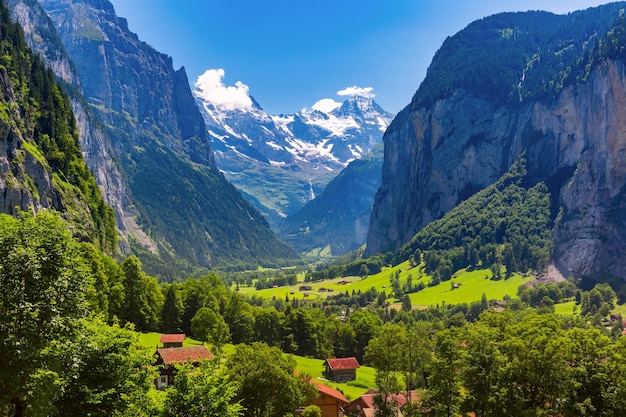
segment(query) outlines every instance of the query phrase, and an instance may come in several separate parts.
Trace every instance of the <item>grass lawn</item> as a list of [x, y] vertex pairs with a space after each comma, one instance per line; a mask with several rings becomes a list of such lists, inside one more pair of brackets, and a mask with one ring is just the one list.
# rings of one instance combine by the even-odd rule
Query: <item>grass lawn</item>
[[560, 303], [554, 305], [554, 309], [556, 314], [564, 316], [569, 316], [576, 317], [580, 315], [580, 306], [577, 306], [576, 312], [574, 313], [575, 300], [568, 302]]
[[[430, 306], [446, 304], [451, 304], [470, 303], [476, 301], [480, 301], [484, 292], [488, 300], [494, 299], [502, 300], [506, 294], [512, 298], [517, 298], [517, 291], [519, 286], [533, 279], [532, 277], [524, 277], [520, 275], [515, 275], [505, 280], [493, 281], [489, 279], [492, 275], [490, 270], [485, 269], [467, 272], [463, 272], [449, 281], [440, 283], [439, 285], [432, 287], [427, 287], [423, 290], [416, 293], [409, 294], [413, 307], [420, 306]], [[422, 277], [417, 282], [423, 280], [427, 284], [431, 279], [427, 277]], [[453, 283], [458, 284], [458, 288], [452, 288]]]

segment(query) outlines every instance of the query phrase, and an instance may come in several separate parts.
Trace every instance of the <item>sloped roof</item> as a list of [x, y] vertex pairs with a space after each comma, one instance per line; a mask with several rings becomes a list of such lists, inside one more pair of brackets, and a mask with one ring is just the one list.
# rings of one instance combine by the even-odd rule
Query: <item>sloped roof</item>
[[188, 362], [197, 362], [208, 359], [212, 361], [213, 356], [209, 350], [204, 346], [188, 346], [190, 347], [165, 348], [157, 349], [158, 354], [166, 365]]
[[357, 369], [361, 367], [355, 357], [350, 357], [348, 358], [335, 358], [327, 359], [326, 361], [331, 370], [338, 370]]
[[162, 334], [160, 338], [160, 343], [181, 343], [183, 342], [185, 338], [185, 334]]
[[311, 381], [315, 384], [319, 393], [327, 395], [340, 401], [345, 404], [349, 404], [349, 402], [342, 393], [337, 390], [323, 384], [317, 381], [312, 379]]

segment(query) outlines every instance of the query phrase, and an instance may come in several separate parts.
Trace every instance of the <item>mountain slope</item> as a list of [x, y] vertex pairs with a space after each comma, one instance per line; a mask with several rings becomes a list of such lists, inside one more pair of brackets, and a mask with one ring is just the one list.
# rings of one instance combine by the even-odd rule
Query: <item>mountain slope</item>
[[129, 31], [125, 19], [116, 16], [112, 5], [107, 0], [45, 0], [40, 2], [54, 23], [79, 76], [85, 98], [106, 129], [125, 175], [132, 200], [125, 202], [130, 212], [138, 213], [134, 219], [155, 243], [155, 247], [144, 248], [135, 238], [130, 240], [133, 250], [141, 256], [148, 272], [170, 277], [180, 276], [183, 269], [188, 273], [196, 267], [206, 268], [233, 265], [257, 265], [268, 259], [294, 259], [295, 252], [275, 237], [263, 217], [239, 195], [217, 170], [203, 120], [194, 102], [184, 69], [173, 70], [171, 58], [154, 50]]
[[623, 199], [626, 181], [626, 146], [622, 132], [625, 125], [626, 73], [618, 35], [624, 32], [623, 3], [611, 4], [563, 16], [534, 12], [497, 15], [477, 21], [447, 40], [435, 56], [425, 79], [410, 104], [393, 121], [386, 133], [382, 182], [373, 207], [366, 253], [370, 254], [397, 249], [428, 223], [442, 216], [461, 201], [496, 181], [522, 153], [526, 153], [528, 176], [532, 182], [545, 182], [551, 192], [555, 260], [567, 270], [565, 274], [596, 275], [606, 273], [626, 277], [626, 218]]
[[367, 155], [350, 163], [344, 170], [330, 182], [322, 192], [298, 211], [286, 219], [281, 225], [279, 233], [283, 240], [302, 252], [320, 251], [328, 255], [339, 256], [356, 249], [365, 243], [367, 234], [371, 209], [376, 191], [380, 185], [383, 156], [383, 147], [380, 143]]
[[[209, 84], [205, 78], [216, 73], [208, 71], [197, 80], [194, 92], [208, 127], [218, 166], [225, 176], [243, 192], [268, 219], [274, 227], [278, 227], [284, 218], [294, 213], [323, 190], [330, 180], [350, 162], [365, 155], [379, 142], [392, 116], [386, 112], [369, 96], [353, 96], [340, 103], [330, 99], [320, 100], [310, 109], [304, 109], [296, 114], [274, 116], [267, 114], [253, 98], [247, 95], [247, 90], [243, 90], [239, 101], [224, 103], [216, 101], [205, 84], [215, 85], [214, 77]], [[222, 71], [217, 76], [224, 76]]]
[[5, 0], [13, 18], [23, 27], [27, 43], [43, 60], [48, 68], [52, 69], [69, 98], [78, 128], [83, 155], [100, 188], [107, 203], [115, 210], [117, 226], [120, 233], [119, 247], [122, 253], [129, 254], [128, 237], [140, 235], [145, 242], [150, 239], [131, 221], [133, 214], [128, 213], [124, 201], [130, 201], [129, 193], [122, 177], [110, 139], [102, 124], [93, 113], [84, 99], [79, 77], [57, 33], [56, 28], [41, 5], [35, 0]]
[[82, 158], [76, 125], [68, 100], [54, 80], [54, 75], [26, 45], [21, 27], [11, 21], [8, 9], [0, 3], [0, 31], [3, 37], [0, 50], [0, 211], [15, 215], [20, 211], [31, 210], [35, 212], [48, 208], [57, 209], [69, 224], [73, 233], [78, 239], [92, 242], [102, 250], [111, 253], [115, 250], [116, 242], [114, 211], [106, 205], [87, 166]]

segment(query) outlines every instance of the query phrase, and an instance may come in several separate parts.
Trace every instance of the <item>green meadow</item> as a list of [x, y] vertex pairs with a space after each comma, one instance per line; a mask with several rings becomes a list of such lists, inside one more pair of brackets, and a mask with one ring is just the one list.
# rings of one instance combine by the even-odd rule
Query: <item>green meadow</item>
[[[315, 300], [347, 292], [364, 292], [374, 288], [380, 292], [386, 292], [388, 296], [392, 298], [391, 279], [399, 270], [400, 284], [404, 286], [411, 275], [413, 286], [423, 283], [427, 288], [409, 295], [413, 307], [424, 307], [448, 304], [470, 303], [476, 301], [480, 301], [483, 293], [490, 299], [502, 300], [506, 296], [516, 299], [519, 286], [532, 280], [533, 278], [515, 274], [509, 278], [497, 281], [491, 280], [492, 274], [490, 269], [469, 270], [459, 270], [450, 281], [443, 282], [435, 286], [429, 287], [431, 277], [423, 273], [423, 265], [411, 268], [407, 261], [396, 266], [387, 268], [380, 272], [364, 278], [352, 276], [348, 277], [340, 277], [329, 280], [308, 283], [300, 282], [296, 285], [257, 290], [253, 287], [240, 287], [241, 295], [256, 296], [267, 299], [278, 298], [286, 299]], [[306, 291], [299, 291], [300, 285], [308, 285], [313, 289]]]

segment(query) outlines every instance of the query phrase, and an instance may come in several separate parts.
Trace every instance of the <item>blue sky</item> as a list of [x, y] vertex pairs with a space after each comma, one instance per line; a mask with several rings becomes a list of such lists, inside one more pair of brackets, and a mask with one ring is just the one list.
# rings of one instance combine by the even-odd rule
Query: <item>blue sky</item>
[[324, 98], [343, 99], [335, 94], [349, 87], [371, 88], [377, 102], [394, 114], [407, 105], [423, 78], [433, 55], [445, 39], [479, 18], [503, 11], [547, 10], [558, 14], [602, 4], [607, 1], [579, 0], [548, 0], [538, 1], [490, 0], [486, 1], [448, 0], [313, 0], [111, 0], [118, 15], [127, 18], [130, 29], [154, 48], [173, 57], [175, 67], [184, 66], [193, 85], [199, 76], [209, 69], [213, 84], [227, 93], [250, 93], [269, 114], [293, 113]]

